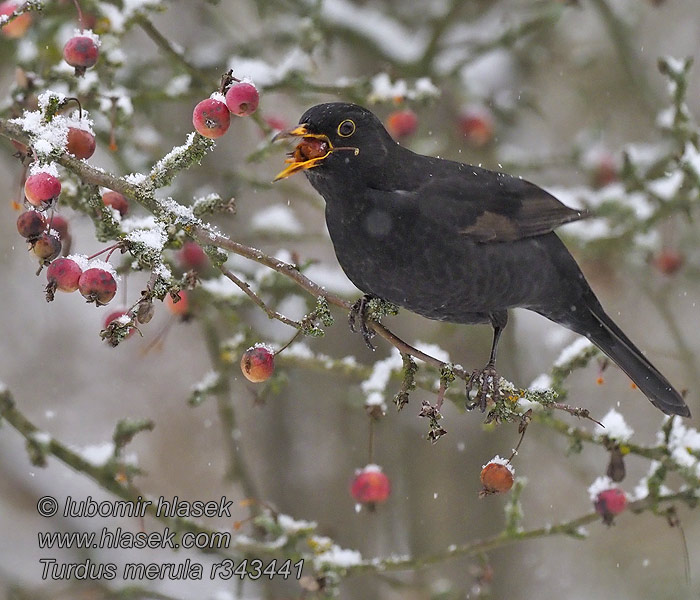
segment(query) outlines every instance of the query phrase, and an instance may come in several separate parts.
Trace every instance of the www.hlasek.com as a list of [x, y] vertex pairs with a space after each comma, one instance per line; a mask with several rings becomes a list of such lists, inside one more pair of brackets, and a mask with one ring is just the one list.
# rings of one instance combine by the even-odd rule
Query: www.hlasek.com
[[[304, 561], [278, 560], [243, 559], [235, 562], [227, 558], [210, 566], [206, 575], [204, 565], [188, 558], [182, 562], [144, 563], [137, 562], [124, 564], [120, 569], [115, 563], [97, 563], [89, 559], [78, 563], [65, 563], [52, 558], [39, 559], [42, 569], [42, 579], [112, 580], [120, 576], [125, 580], [200, 580], [204, 578], [226, 580], [235, 578], [256, 580], [262, 578], [301, 578]], [[209, 550], [229, 548], [232, 534], [226, 531], [187, 531], [179, 533], [167, 527], [162, 531], [144, 532], [132, 532], [119, 527], [111, 529], [104, 526], [100, 532], [38, 532], [38, 544], [41, 549], [173, 549], [179, 548]], [[134, 517], [141, 518], [149, 511], [157, 517], [197, 518], [202, 517], [229, 517], [233, 502], [225, 497], [209, 502], [180, 500], [177, 496], [167, 500], [161, 496], [156, 502], [139, 497], [136, 501], [96, 501], [89, 496], [83, 500], [76, 500], [68, 496], [62, 510], [63, 517]], [[41, 516], [51, 517], [59, 513], [59, 502], [51, 496], [44, 496], [37, 502], [37, 511]]]

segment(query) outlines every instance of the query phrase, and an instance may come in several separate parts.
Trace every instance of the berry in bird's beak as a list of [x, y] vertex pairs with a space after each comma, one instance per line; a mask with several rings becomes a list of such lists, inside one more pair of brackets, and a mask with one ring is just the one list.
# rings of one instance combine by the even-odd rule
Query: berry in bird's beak
[[287, 177], [299, 171], [308, 169], [318, 165], [332, 152], [334, 148], [327, 136], [323, 134], [316, 134], [309, 132], [303, 124], [289, 131], [282, 131], [273, 138], [273, 141], [294, 137], [300, 137], [302, 138], [285, 162], [290, 163], [287, 167], [276, 176], [273, 181], [276, 181]]

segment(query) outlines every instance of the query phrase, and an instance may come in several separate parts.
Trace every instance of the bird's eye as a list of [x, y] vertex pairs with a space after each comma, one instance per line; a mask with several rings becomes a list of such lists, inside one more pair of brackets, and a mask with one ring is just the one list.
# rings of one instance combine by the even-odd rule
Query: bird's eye
[[337, 130], [338, 134], [342, 137], [348, 137], [352, 135], [355, 131], [356, 127], [355, 123], [351, 119], [346, 119], [339, 125]]

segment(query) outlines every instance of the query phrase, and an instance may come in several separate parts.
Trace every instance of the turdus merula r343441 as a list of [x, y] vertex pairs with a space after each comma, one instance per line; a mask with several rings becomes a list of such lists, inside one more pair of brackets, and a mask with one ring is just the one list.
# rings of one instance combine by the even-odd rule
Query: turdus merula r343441
[[311, 108], [301, 117], [299, 126], [280, 137], [299, 136], [301, 140], [277, 180], [303, 170], [311, 184], [325, 199], [327, 224], [339, 264], [353, 283], [367, 295], [384, 299], [431, 319], [468, 324], [491, 323], [495, 331], [490, 360], [483, 372], [496, 382], [495, 362], [498, 339], [507, 322], [508, 308], [520, 307], [532, 310], [590, 339], [624, 371], [657, 408], [669, 415], [691, 416], [681, 395], [635, 346], [605, 312], [570, 253], [553, 230], [559, 225], [582, 218], [585, 213], [566, 207], [546, 191], [522, 179], [457, 162], [417, 154], [395, 143], [375, 114], [360, 106], [344, 103], [326, 103]]

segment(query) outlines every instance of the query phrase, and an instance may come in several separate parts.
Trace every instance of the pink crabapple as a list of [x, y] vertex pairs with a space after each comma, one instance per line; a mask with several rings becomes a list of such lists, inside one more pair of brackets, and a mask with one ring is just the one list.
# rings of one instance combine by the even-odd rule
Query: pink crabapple
[[418, 118], [415, 112], [409, 109], [402, 109], [404, 110], [393, 111], [387, 118], [387, 128], [390, 134], [396, 139], [404, 138], [412, 134], [416, 131], [418, 123]]
[[495, 494], [508, 492], [512, 488], [514, 481], [513, 471], [507, 465], [492, 461], [488, 463], [483, 467], [480, 475], [480, 479], [483, 486], [481, 495]]
[[79, 286], [79, 281], [82, 274], [82, 270], [78, 264], [70, 258], [62, 257], [56, 259], [48, 266], [47, 273], [47, 282], [55, 289], [66, 292], [73, 292], [77, 290]]
[[20, 214], [17, 220], [17, 229], [20, 235], [30, 241], [36, 240], [46, 228], [46, 221], [44, 217], [40, 212], [33, 210], [29, 210]]
[[33, 240], [32, 249], [33, 253], [38, 257], [42, 265], [46, 265], [59, 256], [62, 246], [60, 239], [52, 234], [44, 232], [34, 241]]
[[92, 37], [77, 35], [70, 39], [63, 48], [63, 58], [69, 65], [74, 67], [76, 76], [82, 76], [86, 70], [96, 64], [99, 56], [99, 49], [98, 45]]
[[188, 240], [184, 242], [182, 248], [177, 252], [176, 256], [179, 263], [183, 269], [192, 270], [199, 272], [206, 269], [209, 261], [207, 256], [203, 249], [196, 243]]
[[27, 201], [35, 207], [45, 208], [59, 197], [61, 190], [61, 183], [59, 179], [50, 173], [41, 171], [29, 176], [25, 181], [24, 190]]
[[93, 302], [97, 305], [106, 305], [115, 296], [117, 289], [116, 281], [110, 272], [100, 268], [90, 268], [83, 272], [79, 280], [79, 290], [81, 294], [89, 302]]
[[270, 378], [274, 371], [274, 352], [268, 347], [264, 345], [256, 345], [246, 350], [243, 355], [240, 363], [241, 369], [245, 377], [250, 381], [254, 383], [264, 382]]
[[192, 119], [195, 130], [203, 136], [212, 139], [218, 138], [225, 134], [230, 125], [230, 113], [227, 105], [219, 100], [212, 98], [208, 98], [200, 102], [195, 106]]
[[88, 159], [94, 154], [96, 147], [96, 143], [95, 136], [86, 130], [73, 127], [69, 127], [68, 131], [66, 149], [69, 153], [79, 159]]
[[458, 128], [471, 146], [478, 148], [484, 147], [492, 140], [494, 132], [493, 118], [490, 111], [484, 107], [466, 109], [459, 117], [458, 122]]
[[[32, 14], [26, 11], [25, 13], [16, 18], [11, 22], [0, 27], [0, 32], [5, 36], [12, 39], [21, 38], [32, 23]], [[24, 3], [17, 0], [8, 0], [0, 4], [0, 16], [10, 15]]]
[[613, 523], [613, 518], [624, 511], [627, 506], [627, 498], [625, 492], [617, 488], [610, 488], [600, 492], [597, 496], [594, 504], [596, 512], [602, 516], [605, 523], [609, 525]]
[[115, 191], [106, 191], [102, 196], [102, 200], [105, 206], [109, 206], [118, 211], [123, 218], [127, 213], [129, 209], [129, 203], [126, 197], [120, 193]]
[[228, 108], [232, 114], [239, 116], [248, 116], [254, 113], [257, 109], [259, 102], [259, 94], [256, 87], [252, 83], [246, 82], [235, 82], [228, 90], [225, 97]]
[[390, 481], [387, 475], [382, 472], [380, 468], [375, 465], [369, 465], [362, 469], [357, 471], [351, 483], [350, 490], [351, 495], [357, 502], [372, 505], [384, 502], [388, 499], [391, 491]]

